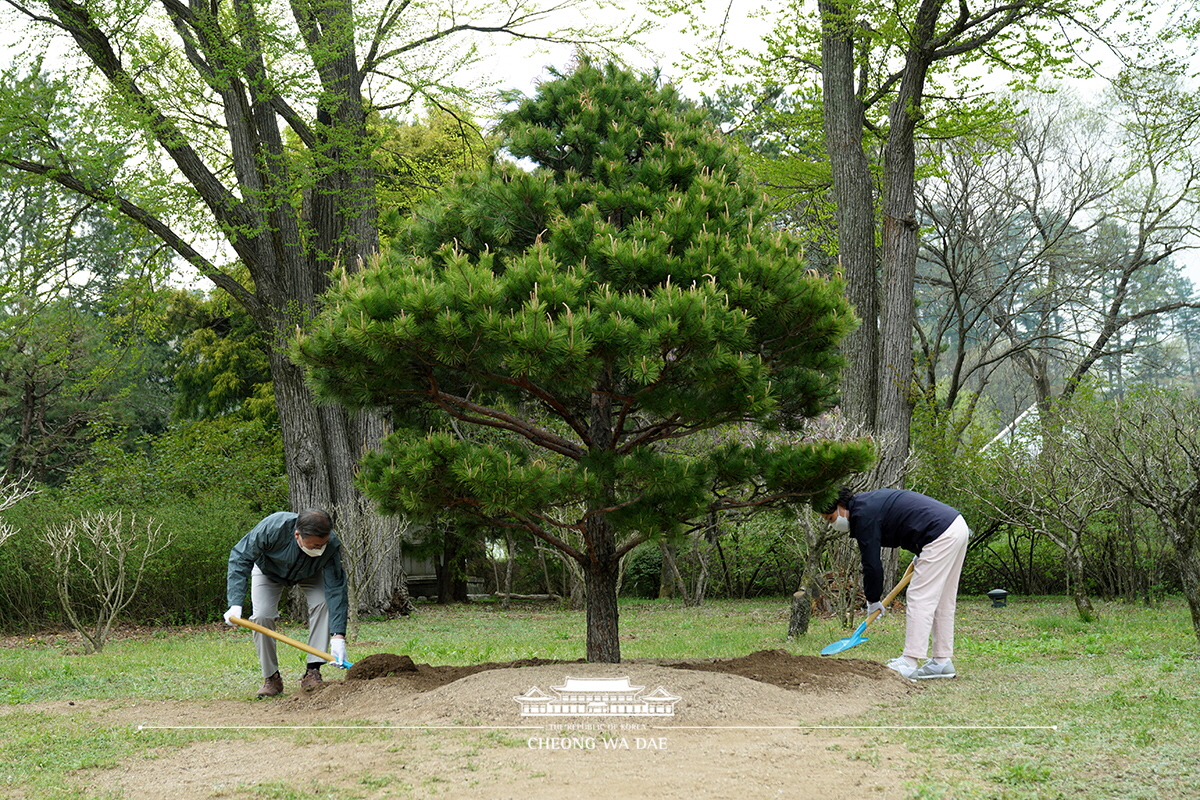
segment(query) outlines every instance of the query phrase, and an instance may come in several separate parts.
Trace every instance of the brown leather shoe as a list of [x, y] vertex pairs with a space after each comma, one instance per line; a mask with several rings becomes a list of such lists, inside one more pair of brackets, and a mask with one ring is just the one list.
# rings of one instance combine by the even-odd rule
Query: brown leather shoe
[[300, 685], [301, 689], [308, 690], [315, 688], [323, 682], [320, 670], [315, 668], [308, 668], [301, 680]]
[[264, 698], [277, 696], [283, 692], [283, 683], [279, 672], [277, 670], [274, 674], [266, 678], [262, 687], [257, 694], [257, 697]]

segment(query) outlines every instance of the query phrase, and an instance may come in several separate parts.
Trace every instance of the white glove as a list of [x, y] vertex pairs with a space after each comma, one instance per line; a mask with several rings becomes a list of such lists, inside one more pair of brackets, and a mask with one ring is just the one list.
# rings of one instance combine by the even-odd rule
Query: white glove
[[235, 617], [242, 618], [242, 607], [239, 605], [234, 605], [227, 610], [223, 616], [223, 618], [226, 624], [231, 626], [235, 624], [231, 621], [231, 617]]
[[331, 655], [333, 655], [336, 663], [340, 665], [346, 662], [346, 642], [344, 638], [338, 637], [331, 638], [330, 649]]
[[868, 617], [877, 610], [879, 613], [879, 618], [882, 618], [886, 614], [886, 610], [881, 602], [873, 602], [868, 604], [867, 609]]

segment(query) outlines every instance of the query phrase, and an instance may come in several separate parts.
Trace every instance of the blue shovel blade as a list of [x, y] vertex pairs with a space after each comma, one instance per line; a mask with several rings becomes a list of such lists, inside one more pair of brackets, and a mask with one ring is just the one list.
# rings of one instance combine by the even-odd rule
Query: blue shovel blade
[[830, 655], [842, 652], [868, 640], [864, 635], [868, 621], [864, 620], [858, 627], [850, 637], [844, 638], [828, 645], [820, 651], [820, 655]]

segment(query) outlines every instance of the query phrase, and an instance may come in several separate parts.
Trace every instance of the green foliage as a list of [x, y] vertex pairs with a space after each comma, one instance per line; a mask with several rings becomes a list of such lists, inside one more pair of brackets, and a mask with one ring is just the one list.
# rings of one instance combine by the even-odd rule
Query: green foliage
[[441, 109], [436, 109], [414, 123], [400, 123], [381, 116], [368, 119], [368, 128], [378, 138], [373, 153], [373, 163], [378, 180], [380, 235], [384, 250], [402, 229], [404, 219], [418, 206], [453, 181], [457, 174], [478, 170], [492, 151], [492, 146], [469, 114]]
[[88, 465], [73, 475], [66, 488], [81, 508], [98, 508], [117, 505], [137, 508], [218, 497], [234, 500], [254, 513], [276, 510], [286, 502], [286, 483], [282, 473], [282, 446], [278, 431], [270, 428], [261, 421], [225, 417], [182, 425], [159, 437], [145, 439], [140, 450], [126, 451], [117, 437], [98, 440]]
[[268, 360], [267, 339], [253, 319], [224, 292], [202, 297], [194, 293], [178, 291], [172, 300], [168, 313], [171, 328], [179, 343], [169, 366], [175, 389], [174, 418], [182, 420], [211, 419], [235, 412], [244, 417], [260, 417], [273, 428], [278, 425]]
[[[157, 433], [165, 428], [167, 400], [161, 366], [165, 353], [158, 285], [171, 265], [135, 226], [112, 220], [87, 201], [0, 168], [0, 265], [0, 448], [9, 473], [29, 472], [41, 482], [57, 486], [85, 455], [96, 425], [115, 424], [140, 432]], [[77, 145], [74, 130], [59, 137], [64, 147]], [[0, 77], [0, 92], [13, 88]], [[45, 88], [39, 80], [30, 78], [28, 83]]]
[[[703, 588], [703, 598], [740, 599], [763, 596], [789, 597], [799, 585], [807, 552], [793, 512], [788, 510], [765, 509], [751, 514], [728, 512], [717, 516], [711, 528], [701, 528], [684, 537], [672, 540], [675, 566], [688, 594], [694, 595], [696, 587]], [[646, 545], [633, 550], [627, 564], [623, 593], [630, 596], [658, 597], [663, 567], [659, 548]], [[678, 595], [678, 588], [668, 570], [672, 598]]]
[[[478, 170], [491, 153], [492, 146], [469, 112], [435, 105], [428, 113], [410, 122], [379, 112], [369, 114], [366, 121], [366, 142], [362, 145], [369, 153], [367, 160], [376, 177], [377, 210], [380, 239], [384, 249], [390, 244], [414, 208], [451, 182], [458, 173]], [[325, 163], [289, 129], [287, 137], [289, 159], [298, 181], [292, 189], [295, 204], [298, 208], [323, 175], [317, 165]]]
[[282, 446], [277, 432], [266, 429], [261, 421], [227, 418], [184, 425], [162, 436], [143, 441], [144, 449], [132, 452], [122, 449], [119, 436], [101, 439], [94, 445], [91, 460], [61, 489], [26, 500], [6, 512], [6, 519], [19, 531], [0, 548], [0, 619], [7, 630], [24, 630], [60, 621], [49, 591], [55, 578], [51, 554], [38, 544], [39, 533], [81, 513], [122, 509], [151, 517], [173, 536], [172, 546], [150, 559], [140, 590], [121, 617], [126, 620], [186, 623], [210, 621], [224, 603], [226, 564], [230, 547], [266, 513], [287, 507], [287, 488], [282, 466]]
[[963, 394], [959, 396], [954, 408], [947, 409], [935, 390], [918, 396], [914, 405], [911, 429], [912, 464], [907, 483], [908, 487], [941, 500], [960, 510], [977, 535], [988, 532], [994, 527], [988, 523], [992, 516], [985, 500], [980, 497], [997, 480], [997, 469], [993, 459], [987, 453], [989, 442], [995, 434], [995, 423], [976, 409], [976, 398]]
[[622, 585], [622, 594], [629, 597], [652, 599], [658, 597], [661, 585], [662, 569], [662, 556], [658, 546], [650, 544], [643, 544], [628, 553]]
[[[232, 497], [223, 501], [215, 495], [192, 504], [181, 503], [157, 507], [153, 511], [156, 521], [177, 534], [172, 546], [149, 562], [141, 589], [123, 616], [129, 620], [162, 624], [201, 624], [218, 619], [226, 604], [226, 571], [229, 551], [233, 544], [255, 525], [262, 515], [252, 511]], [[278, 504], [273, 510], [286, 507]]]
[[36, 535], [62, 519], [60, 504], [54, 499], [53, 492], [44, 492], [38, 496], [30, 498], [5, 512], [5, 520], [18, 531], [0, 547], [0, 619], [6, 632], [30, 629], [59, 618], [52, 588], [54, 576], [52, 562]]
[[[526, 520], [574, 501], [589, 507], [610, 507], [614, 525], [646, 531], [667, 531], [701, 511], [715, 485], [728, 492], [758, 479], [763, 494], [796, 500], [819, 490], [867, 458], [862, 445], [729, 443], [710, 453], [680, 459], [654, 443], [741, 421], [789, 427], [825, 408], [835, 397], [838, 340], [855, 324], [838, 284], [809, 275], [798, 243], [768, 227], [761, 199], [731, 150], [694, 109], [652, 78], [584, 62], [574, 73], [548, 82], [504, 118], [500, 126], [508, 155], [537, 165], [531, 172], [500, 159], [476, 176], [461, 178], [434, 203], [423, 207], [402, 241], [378, 267], [335, 286], [319, 324], [299, 340], [297, 352], [322, 396], [355, 408], [390, 404], [403, 419], [431, 401], [454, 416], [511, 434], [483, 442], [403, 429], [363, 465], [363, 481], [387, 510], [427, 515], [446, 507], [455, 513]], [[594, 398], [604, 398], [612, 419], [594, 417]], [[551, 419], [531, 415], [531, 402]]]
[[711, 565], [713, 595], [734, 599], [764, 596], [789, 597], [799, 586], [806, 553], [801, 538], [797, 536], [795, 513], [769, 511], [741, 519], [730, 519], [722, 523]]
[[[909, 479], [910, 487], [940, 498], [961, 510], [974, 531], [960, 585], [962, 593], [983, 592], [998, 587], [1022, 594], [1053, 594], [1081, 586], [1089, 594], [1151, 605], [1183, 587], [1172, 546], [1159, 517], [1147, 510], [1128, 488], [1109, 482], [1098, 490], [1100, 499], [1083, 503], [1078, 498], [1084, 482], [1075, 473], [1089, 456], [1114, 463], [1114, 452], [1097, 446], [1055, 457], [1047, 448], [1075, 448], [1097, 429], [1115, 431], [1137, 418], [1162, 420], [1167, 414], [1155, 410], [1155, 393], [1134, 393], [1117, 402], [1097, 395], [1094, 383], [1082, 383], [1068, 405], [1056, 417], [1031, 417], [1016, 431], [994, 442], [983, 415], [973, 410], [975, 399], [961, 394], [955, 409], [948, 410], [932, 397], [921, 397], [915, 408], [912, 432], [914, 455]], [[1083, 573], [1082, 584], [1069, 575], [1062, 548], [1034, 529], [1039, 525], [1058, 525], [1060, 529], [1074, 518]], [[1038, 519], [1015, 506], [1016, 499], [1036, 490], [1045, 493]], [[1168, 393], [1167, 405], [1178, 411], [1188, 408], [1188, 399]], [[1147, 453], [1180, 453], [1182, 449], [1154, 445], [1137, 449]], [[1179, 463], [1170, 469], [1144, 470], [1139, 474], [1183, 475]], [[1015, 464], [1023, 477], [1013, 478]], [[1142, 498], [1170, 493], [1143, 493]]]
[[832, 174], [825, 148], [820, 99], [815, 86], [782, 86], [770, 83], [764, 86], [749, 83], [718, 87], [712, 96], [702, 95], [702, 101], [715, 122], [742, 146], [747, 166], [752, 170], [770, 201], [779, 224], [804, 240], [810, 249], [809, 259], [825, 272], [832, 273], [837, 269], [837, 247], [830, 196]]

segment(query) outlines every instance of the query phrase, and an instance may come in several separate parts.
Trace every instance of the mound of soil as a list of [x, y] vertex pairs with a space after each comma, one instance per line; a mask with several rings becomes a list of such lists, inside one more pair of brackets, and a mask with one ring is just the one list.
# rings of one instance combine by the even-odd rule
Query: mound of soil
[[409, 656], [384, 653], [368, 656], [354, 663], [346, 674], [346, 680], [373, 680], [378, 678], [403, 676], [409, 679], [408, 685], [420, 691], [438, 687], [476, 673], [491, 670], [547, 665], [559, 663], [583, 663], [583, 659], [573, 662], [558, 661], [533, 658], [498, 663], [490, 662], [465, 666], [443, 666], [417, 665]]
[[[252, 700], [258, 679], [247, 680], [245, 700], [152, 703], [73, 700], [10, 707], [66, 715], [96, 730], [130, 726], [140, 729], [212, 727], [210, 736], [184, 745], [130, 755], [113, 768], [80, 769], [73, 780], [100, 796], [197, 800], [246, 796], [259, 790], [382, 799], [396, 797], [496, 800], [557, 800], [566, 796], [657, 797], [669, 799], [811, 796], [829, 800], [900, 797], [916, 774], [903, 745], [885, 740], [871, 728], [893, 720], [896, 705], [914, 692], [928, 690], [872, 661], [793, 655], [783, 650], [766, 650], [735, 659], [633, 660], [614, 665], [536, 659], [455, 667], [418, 664], [406, 655], [381, 654], [360, 659], [340, 681], [332, 669], [322, 685], [308, 692], [298, 689], [298, 674], [285, 674], [285, 696], [263, 701]], [[622, 679], [647, 694], [660, 691], [677, 699], [670, 717], [524, 717], [518, 699], [535, 690], [550, 694], [570, 681], [600, 678]], [[859, 720], [864, 730], [826, 727], [829, 721]]]
[[377, 678], [394, 676], [399, 674], [419, 671], [417, 666], [410, 657], [384, 653], [369, 656], [353, 664], [346, 674], [347, 680], [371, 680]]
[[[624, 665], [653, 664], [669, 668], [736, 675], [791, 690], [822, 689], [837, 689], [858, 679], [885, 680], [891, 675], [890, 671], [875, 662], [852, 659], [839, 659], [794, 655], [782, 649], [759, 651], [743, 657], [684, 661], [635, 659], [623, 661]], [[384, 653], [367, 656], [357, 662], [346, 672], [346, 680], [372, 680], [385, 677], [405, 677], [412, 689], [424, 691], [448, 684], [474, 674], [491, 670], [587, 663], [583, 660], [561, 661], [534, 658], [503, 662], [489, 662], [466, 666], [433, 666], [414, 663], [409, 656]]]
[[[292, 691], [271, 706], [297, 720], [309, 717], [364, 720], [381, 723], [443, 725], [468, 719], [475, 725], [520, 725], [522, 721], [518, 698], [534, 687], [549, 694], [568, 679], [629, 678], [630, 685], [644, 687], [647, 692], [659, 687], [681, 699], [670, 718], [658, 722], [685, 725], [792, 725], [832, 716], [860, 714], [872, 706], [905, 697], [919, 687], [880, 664], [863, 660], [796, 655], [781, 649], [759, 651], [743, 657], [723, 659], [634, 659], [612, 664], [530, 659], [459, 666], [438, 666], [414, 663], [407, 655], [383, 654], [368, 656], [355, 663], [343, 681], [329, 680], [310, 692]], [[567, 727], [580, 720], [565, 717], [554, 721]]]
[[[795, 655], [781, 649], [757, 652], [737, 658], [674, 662], [664, 665], [675, 668], [736, 675], [792, 690], [835, 690], [852, 687], [860, 681], [885, 681], [894, 684], [894, 673], [878, 663], [855, 659], [834, 659], [811, 656]], [[903, 686], [910, 688], [907, 682]]]

